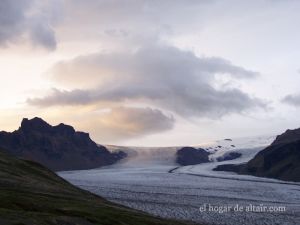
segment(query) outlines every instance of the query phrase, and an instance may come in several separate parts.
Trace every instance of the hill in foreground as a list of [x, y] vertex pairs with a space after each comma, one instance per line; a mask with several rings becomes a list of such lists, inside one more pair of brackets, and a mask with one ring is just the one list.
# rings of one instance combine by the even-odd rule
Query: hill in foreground
[[70, 184], [49, 170], [37, 163], [18, 159], [5, 153], [0, 150], [0, 225], [82, 225], [162, 225], [177, 225], [190, 224], [174, 221], [166, 220], [150, 216], [147, 214], [118, 205], [110, 202], [89, 192], [80, 189]]

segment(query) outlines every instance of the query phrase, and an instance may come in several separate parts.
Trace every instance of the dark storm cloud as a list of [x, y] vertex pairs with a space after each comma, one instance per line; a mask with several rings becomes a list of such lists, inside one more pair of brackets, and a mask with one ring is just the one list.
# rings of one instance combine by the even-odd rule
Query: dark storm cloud
[[54, 81], [63, 84], [67, 87], [86, 87], [83, 89], [76, 89], [69, 91], [54, 90], [51, 94], [43, 98], [33, 98], [28, 100], [29, 104], [43, 106], [87, 104], [109, 102], [122, 104], [122, 102], [141, 102], [186, 116], [200, 116], [211, 117], [220, 116], [231, 113], [238, 113], [251, 108], [264, 106], [261, 100], [252, 97], [237, 88], [222, 86], [217, 88], [218, 81], [217, 76], [224, 76], [232, 80], [254, 78], [257, 73], [232, 64], [228, 61], [221, 58], [213, 57], [198, 57], [191, 52], [185, 51], [172, 47], [161, 45], [151, 45], [132, 52], [115, 53], [107, 54], [94, 54], [78, 57], [73, 60], [59, 63], [52, 69]]
[[43, 4], [35, 0], [1, 0], [0, 5], [0, 45], [5, 45], [28, 38], [33, 45], [39, 45], [51, 50], [55, 49], [56, 47], [55, 33], [52, 27], [52, 22], [50, 17], [54, 15], [49, 15], [55, 11], [51, 11], [52, 7], [51, 5], [59, 3], [56, 1], [44, 1]]
[[27, 0], [14, 1], [12, 0], [2, 0], [0, 4], [0, 43], [5, 43], [9, 41], [14, 38], [21, 33], [24, 25], [25, 15], [25, 11], [29, 8], [31, 1]]

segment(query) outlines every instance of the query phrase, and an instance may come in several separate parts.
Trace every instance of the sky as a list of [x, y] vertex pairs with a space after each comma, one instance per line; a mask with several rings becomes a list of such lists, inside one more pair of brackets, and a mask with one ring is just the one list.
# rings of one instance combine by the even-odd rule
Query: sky
[[93, 140], [102, 144], [154, 146], [195, 145], [217, 139], [279, 134], [286, 130], [300, 127], [300, 13], [300, 0], [255, 0], [251, 1], [229, 0], [47, 0], [0, 0], [0, 130], [12, 131], [18, 129], [22, 118], [40, 117], [53, 125], [61, 123], [69, 124], [82, 131], [89, 132]]

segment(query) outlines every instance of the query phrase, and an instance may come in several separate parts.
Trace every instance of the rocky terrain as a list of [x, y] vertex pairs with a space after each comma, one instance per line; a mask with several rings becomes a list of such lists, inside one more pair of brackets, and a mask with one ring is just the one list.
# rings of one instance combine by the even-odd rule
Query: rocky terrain
[[216, 161], [220, 162], [225, 161], [236, 159], [240, 157], [241, 157], [242, 154], [238, 152], [229, 152], [225, 154], [216, 158]]
[[176, 152], [176, 163], [183, 166], [189, 165], [193, 165], [203, 163], [209, 162], [209, 157], [208, 159], [209, 154], [207, 151], [201, 148], [185, 147], [183, 147]]
[[255, 155], [255, 157], [246, 163], [238, 165], [233, 165], [231, 164], [218, 166], [215, 170], [220, 171], [231, 171], [236, 172], [240, 174], [247, 174], [256, 176], [274, 178], [289, 181], [300, 181], [300, 128], [295, 130], [288, 130], [284, 133], [276, 137], [275, 141], [269, 146]]
[[37, 117], [30, 120], [24, 118], [19, 129], [11, 133], [2, 131], [0, 134], [0, 147], [13, 155], [26, 159], [38, 162], [55, 171], [66, 170], [90, 169], [112, 164], [127, 156], [124, 152], [116, 152], [112, 153], [103, 146], [99, 146], [95, 142], [91, 140], [88, 133], [75, 131], [73, 127], [62, 123], [56, 126], [52, 126], [43, 120]]

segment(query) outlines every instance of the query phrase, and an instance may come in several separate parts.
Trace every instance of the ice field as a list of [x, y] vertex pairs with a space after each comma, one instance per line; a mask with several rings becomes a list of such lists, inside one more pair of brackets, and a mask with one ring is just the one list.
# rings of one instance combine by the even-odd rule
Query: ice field
[[[211, 156], [213, 161], [214, 154], [220, 155], [232, 150], [232, 145], [238, 146], [233, 150], [242, 153], [242, 158], [223, 162], [213, 162], [193, 166], [179, 167], [171, 160], [176, 148], [152, 149], [142, 149], [140, 153], [132, 154], [127, 160], [113, 166], [92, 170], [59, 172], [59, 175], [76, 185], [102, 196], [112, 201], [162, 217], [193, 221], [206, 224], [269, 225], [277, 224], [282, 225], [293, 225], [300, 224], [300, 183], [287, 182], [271, 179], [240, 175], [227, 172], [211, 171], [217, 165], [227, 163], [238, 163], [249, 160], [260, 150], [267, 144], [257, 139], [244, 140], [239, 144], [233, 141], [221, 141], [210, 145], [222, 145], [221, 149], [216, 151], [212, 148], [213, 153]], [[274, 138], [269, 137], [269, 142]], [[133, 149], [138, 152], [138, 148]]]

